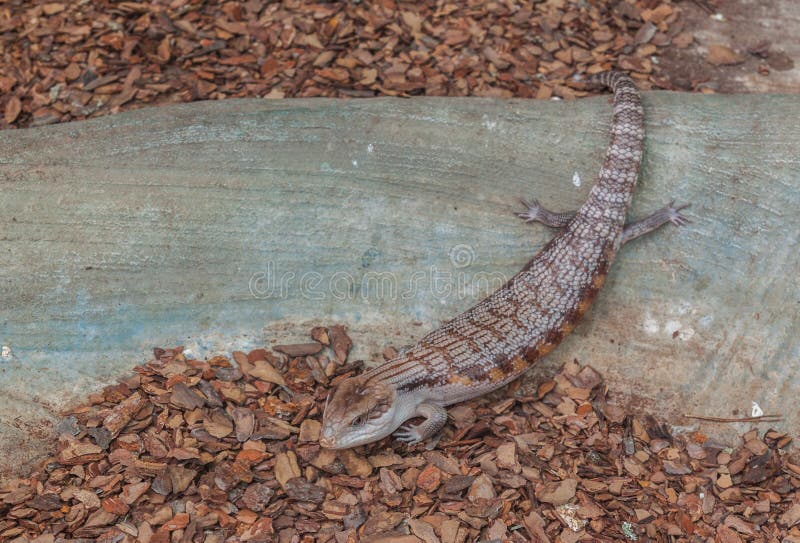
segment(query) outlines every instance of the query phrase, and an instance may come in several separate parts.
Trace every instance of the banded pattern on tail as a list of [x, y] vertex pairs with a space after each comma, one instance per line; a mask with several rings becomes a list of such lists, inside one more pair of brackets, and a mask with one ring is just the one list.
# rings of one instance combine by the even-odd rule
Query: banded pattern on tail
[[427, 335], [401, 356], [365, 374], [368, 382], [389, 382], [400, 390], [429, 389], [437, 402], [447, 405], [493, 390], [514, 379], [539, 358], [554, 348], [574, 326], [589, 306], [603, 282], [614, 255], [638, 173], [642, 154], [643, 114], [637, 89], [631, 80], [622, 73], [610, 72], [599, 75], [595, 80], [615, 90], [610, 143], [596, 183], [584, 204], [567, 226], [530, 261], [510, 282], [466, 312]]

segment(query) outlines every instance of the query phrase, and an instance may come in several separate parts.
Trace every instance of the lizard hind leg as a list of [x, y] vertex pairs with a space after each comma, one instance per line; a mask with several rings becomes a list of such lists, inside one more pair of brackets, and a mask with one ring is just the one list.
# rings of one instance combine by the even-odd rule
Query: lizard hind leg
[[531, 201], [521, 200], [522, 205], [526, 208], [524, 211], [515, 214], [526, 223], [538, 222], [550, 227], [559, 228], [565, 227], [575, 215], [575, 211], [567, 212], [554, 212], [547, 209], [540, 204], [537, 199]]
[[640, 220], [626, 224], [621, 234], [620, 239], [621, 245], [655, 230], [668, 223], [671, 223], [676, 226], [682, 226], [692, 222], [680, 212], [691, 204], [684, 204], [676, 207], [674, 200], [667, 205], [657, 210], [646, 217]]
[[395, 437], [400, 441], [412, 444], [428, 439], [436, 435], [444, 426], [447, 420], [447, 410], [438, 405], [430, 403], [422, 403], [416, 409], [414, 413], [414, 417], [425, 417], [424, 421], [416, 425], [408, 424], [403, 426], [395, 432]]

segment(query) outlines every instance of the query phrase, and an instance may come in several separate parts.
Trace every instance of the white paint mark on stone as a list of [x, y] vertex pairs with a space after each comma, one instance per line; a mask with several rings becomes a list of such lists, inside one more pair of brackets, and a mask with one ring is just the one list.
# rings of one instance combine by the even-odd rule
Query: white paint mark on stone
[[572, 178], [572, 182], [575, 187], [580, 188], [582, 184], [582, 181], [579, 172], [575, 171]]
[[353, 167], [358, 167], [358, 161], [355, 159], [353, 159], [352, 162]]
[[658, 333], [660, 327], [658, 323], [654, 318], [650, 317], [646, 317], [643, 323], [643, 327], [646, 333], [650, 334], [654, 334]]
[[371, 143], [370, 142], [367, 146], [367, 152], [370, 153], [374, 152], [374, 145]]
[[683, 327], [679, 321], [671, 320], [666, 322], [664, 326], [664, 330], [667, 334], [672, 335], [679, 331]]
[[0, 348], [0, 357], [4, 360], [11, 360], [13, 357], [13, 353], [10, 346], [8, 345], [2, 345]]
[[764, 414], [762, 409], [756, 401], [751, 401], [752, 406], [751, 409], [751, 416], [754, 417], [760, 417]]
[[695, 335], [695, 331], [691, 327], [685, 326], [680, 322], [675, 320], [670, 320], [665, 323], [664, 330], [669, 336], [678, 338], [684, 341], [691, 339]]

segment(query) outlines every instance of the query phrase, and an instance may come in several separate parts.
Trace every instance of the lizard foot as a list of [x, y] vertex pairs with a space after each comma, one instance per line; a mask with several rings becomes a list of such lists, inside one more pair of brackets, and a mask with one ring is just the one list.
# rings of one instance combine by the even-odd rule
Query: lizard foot
[[690, 223], [692, 221], [679, 212], [691, 205], [689, 203], [675, 207], [675, 199], [668, 204], [668, 205], [663, 208], [663, 212], [667, 214], [668, 220], [670, 223], [676, 226], [683, 226]]
[[416, 408], [413, 414], [414, 417], [425, 417], [424, 421], [418, 424], [406, 424], [396, 431], [395, 435], [398, 440], [409, 444], [413, 444], [433, 437], [440, 432], [447, 420], [447, 411], [440, 405], [432, 403], [421, 403]]
[[539, 202], [535, 199], [529, 202], [523, 199], [521, 202], [525, 209], [523, 212], [515, 212], [517, 216], [527, 223], [534, 222], [540, 218], [542, 208]]
[[417, 425], [409, 425], [411, 424], [403, 426], [396, 431], [394, 435], [397, 440], [411, 445], [420, 442], [423, 438], [419, 430]]
[[521, 200], [522, 205], [526, 208], [524, 211], [515, 213], [517, 216], [527, 223], [538, 222], [550, 227], [557, 228], [561, 228], [567, 225], [574, 216], [576, 212], [554, 212], [542, 206], [537, 199], [530, 200], [532, 201]]

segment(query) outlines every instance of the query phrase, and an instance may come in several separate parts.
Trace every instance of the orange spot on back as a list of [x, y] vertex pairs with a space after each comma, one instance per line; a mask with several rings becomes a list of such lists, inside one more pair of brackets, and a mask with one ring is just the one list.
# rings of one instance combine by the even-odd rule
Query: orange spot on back
[[593, 296], [581, 300], [577, 307], [577, 318], [580, 318], [588, 309], [591, 305], [593, 301]]
[[537, 344], [537, 348], [540, 356], [545, 356], [554, 349], [557, 345], [556, 343], [542, 342], [543, 343]]
[[521, 372], [527, 369], [531, 365], [522, 357], [518, 356], [513, 359], [512, 364], [513, 372], [517, 373]]
[[597, 289], [599, 289], [604, 285], [607, 275], [606, 273], [602, 273], [594, 276], [592, 280], [592, 286], [596, 288]]
[[571, 321], [566, 321], [561, 325], [560, 329], [561, 333], [565, 335], [571, 332], [575, 327], [575, 322]]
[[468, 386], [473, 385], [473, 380], [467, 376], [456, 374], [452, 374], [448, 380], [449, 384]]

